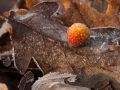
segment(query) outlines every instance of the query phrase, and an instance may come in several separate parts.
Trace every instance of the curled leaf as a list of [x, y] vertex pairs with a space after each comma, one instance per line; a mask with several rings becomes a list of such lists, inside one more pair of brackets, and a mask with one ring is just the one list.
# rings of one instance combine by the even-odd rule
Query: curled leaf
[[[26, 90], [31, 90], [31, 89], [30, 85], [32, 84], [34, 80], [34, 74], [33, 73], [29, 71], [29, 72], [26, 73], [22, 78], [20, 82], [18, 88], [20, 89], [18, 90], [23, 90], [28, 89]], [[29, 87], [26, 85], [29, 84]], [[30, 84], [30, 83], [31, 83], [31, 84]]]

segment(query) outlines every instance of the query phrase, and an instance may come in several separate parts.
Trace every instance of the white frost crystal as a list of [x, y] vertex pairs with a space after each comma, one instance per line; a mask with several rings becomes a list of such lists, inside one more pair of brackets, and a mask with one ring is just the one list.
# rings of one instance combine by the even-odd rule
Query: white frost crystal
[[40, 78], [33, 84], [32, 89], [33, 90], [91, 90], [85, 87], [78, 86], [74, 86], [67, 84], [64, 83], [64, 79], [66, 78], [70, 78], [68, 77], [73, 78], [74, 78], [74, 81], [76, 76], [76, 75], [69, 74], [67, 73], [61, 74], [57, 72], [53, 72], [55, 73], [50, 73]]

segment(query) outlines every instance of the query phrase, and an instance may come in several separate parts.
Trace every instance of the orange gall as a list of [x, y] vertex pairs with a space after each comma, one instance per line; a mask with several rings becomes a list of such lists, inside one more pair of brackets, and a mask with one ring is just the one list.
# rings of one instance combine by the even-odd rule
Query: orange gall
[[69, 27], [67, 32], [67, 36], [68, 44], [73, 47], [77, 47], [85, 44], [88, 40], [90, 36], [90, 32], [89, 28], [85, 25], [81, 23], [75, 23]]

